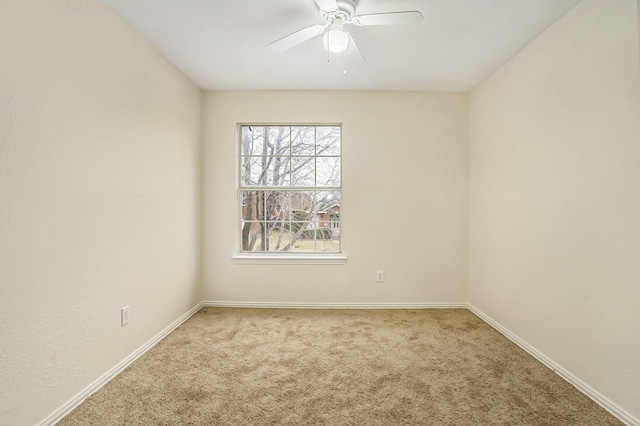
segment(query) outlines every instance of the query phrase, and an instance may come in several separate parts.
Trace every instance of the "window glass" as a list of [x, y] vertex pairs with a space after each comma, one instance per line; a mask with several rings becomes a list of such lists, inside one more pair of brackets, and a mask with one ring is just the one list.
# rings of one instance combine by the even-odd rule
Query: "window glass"
[[240, 221], [239, 237], [240, 252], [279, 253], [340, 253], [341, 164], [341, 126], [297, 125], [293, 126], [281, 125], [266, 126], [262, 125], [241, 125], [239, 129], [240, 157], [239, 177]]

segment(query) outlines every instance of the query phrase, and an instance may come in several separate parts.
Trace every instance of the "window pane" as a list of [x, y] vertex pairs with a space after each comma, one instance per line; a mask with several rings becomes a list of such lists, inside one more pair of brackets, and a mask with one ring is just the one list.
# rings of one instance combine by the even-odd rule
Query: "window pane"
[[261, 234], [261, 230], [262, 228], [260, 222], [250, 221], [246, 221], [242, 223], [242, 251], [260, 251], [262, 245]]
[[273, 231], [271, 234], [269, 247], [269, 251], [275, 252], [290, 251], [291, 241], [291, 237], [290, 232], [283, 228], [273, 229]]
[[260, 203], [261, 198], [259, 195], [259, 191], [241, 191], [242, 209], [242, 218], [245, 220], [259, 220], [259, 211], [262, 211], [262, 206]]
[[319, 242], [317, 250], [318, 252], [335, 253], [340, 253], [340, 244], [339, 240], [335, 239], [332, 240]]
[[[313, 209], [314, 201], [314, 192], [310, 191], [291, 191], [291, 206], [292, 212], [302, 212], [305, 214]], [[294, 220], [300, 220], [295, 218], [295, 213], [293, 219]]]
[[299, 232], [299, 237], [297, 238], [292, 246], [292, 252], [315, 252], [315, 242], [314, 233], [313, 229], [301, 229]]
[[264, 157], [244, 157], [242, 163], [242, 185], [251, 186], [260, 185], [264, 185], [264, 179], [263, 168]]
[[290, 176], [289, 172], [290, 166], [290, 157], [283, 157], [280, 156], [268, 158], [266, 179], [265, 184], [268, 186], [290, 186]]
[[306, 242], [308, 235], [309, 229], [307, 229], [308, 223], [304, 222], [292, 222], [291, 225], [290, 238], [292, 243], [291, 250], [294, 251], [298, 251], [302, 245], [305, 247], [309, 246]]
[[283, 155], [287, 156], [290, 155], [290, 126], [271, 126], [267, 128], [266, 149], [265, 155], [272, 156], [277, 155], [281, 156]]
[[281, 222], [283, 223], [291, 219], [291, 191], [273, 191], [273, 195], [269, 197], [270, 208], [269, 210], [271, 213], [270, 220]]
[[321, 156], [340, 156], [340, 126], [319, 126], [317, 128], [316, 155]]
[[269, 221], [276, 221], [280, 213], [280, 208], [278, 202], [278, 191], [264, 191], [265, 209], [265, 216], [260, 218]]
[[315, 155], [315, 127], [311, 126], [293, 126], [291, 129], [291, 154], [294, 156], [309, 156]]
[[315, 186], [315, 157], [301, 157], [297, 158], [295, 157], [291, 159], [292, 168], [291, 175], [291, 186]]
[[338, 187], [341, 185], [340, 168], [340, 158], [336, 157], [316, 157], [317, 171], [316, 170], [317, 179], [316, 186], [323, 187]]
[[264, 127], [250, 126], [242, 126], [241, 129], [242, 156], [257, 155], [263, 155], [264, 151], [264, 138], [263, 138], [265, 129]]
[[318, 239], [317, 251], [324, 251], [339, 252], [340, 223], [340, 211], [341, 207], [340, 200], [340, 191], [323, 191], [317, 193], [317, 204], [318, 226], [317, 241]]

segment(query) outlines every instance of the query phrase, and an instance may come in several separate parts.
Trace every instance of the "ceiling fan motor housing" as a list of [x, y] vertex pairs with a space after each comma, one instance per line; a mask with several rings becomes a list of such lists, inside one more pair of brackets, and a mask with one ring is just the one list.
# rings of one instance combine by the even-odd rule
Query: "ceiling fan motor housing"
[[338, 5], [338, 9], [334, 11], [330, 11], [320, 10], [320, 14], [325, 21], [330, 24], [337, 18], [341, 19], [343, 23], [347, 23], [355, 15], [356, 7], [356, 0], [336, 0], [336, 4]]

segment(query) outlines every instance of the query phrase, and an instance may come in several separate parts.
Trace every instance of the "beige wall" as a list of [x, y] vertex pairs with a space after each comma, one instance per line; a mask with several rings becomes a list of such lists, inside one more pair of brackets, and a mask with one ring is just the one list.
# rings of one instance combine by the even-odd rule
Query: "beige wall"
[[637, 3], [631, 0], [585, 0], [470, 94], [470, 177], [469, 302], [625, 410], [640, 419], [640, 187], [640, 86]]
[[[409, 303], [466, 302], [466, 259], [468, 182], [467, 127], [467, 95], [375, 92], [212, 92], [205, 94], [203, 116], [205, 153], [204, 158], [204, 299], [214, 301], [289, 303]], [[343, 163], [342, 246], [348, 260], [346, 265], [264, 266], [233, 264], [231, 259], [236, 250], [237, 205], [236, 184], [236, 126], [237, 122], [298, 123], [343, 123]], [[386, 283], [375, 283], [375, 272], [378, 268], [386, 271]]]
[[[148, 45], [141, 37], [101, 2], [81, 0], [0, 0], [0, 421], [1, 425], [31, 425], [43, 419], [202, 300], [199, 279], [199, 143], [200, 91]], [[120, 307], [131, 305], [131, 324], [120, 328]]]
[[[0, 424], [29, 425], [43, 419], [203, 299], [240, 303], [395, 304], [470, 303], [624, 409], [640, 419], [640, 312], [635, 306], [640, 297], [640, 83], [637, 2], [630, 0], [585, 0], [469, 95], [377, 92], [207, 92], [200, 110], [200, 91], [148, 46], [130, 27], [99, 1], [67, 0], [53, 2], [0, 0], [0, 326]], [[236, 122], [342, 122], [343, 126], [343, 247], [348, 264], [327, 266], [237, 265], [230, 260], [236, 249]], [[132, 324], [120, 328], [119, 309], [131, 304]], [[374, 283], [377, 269], [386, 271], [386, 283]], [[201, 210], [200, 160], [204, 166], [203, 206]], [[200, 114], [205, 147], [200, 154]]]

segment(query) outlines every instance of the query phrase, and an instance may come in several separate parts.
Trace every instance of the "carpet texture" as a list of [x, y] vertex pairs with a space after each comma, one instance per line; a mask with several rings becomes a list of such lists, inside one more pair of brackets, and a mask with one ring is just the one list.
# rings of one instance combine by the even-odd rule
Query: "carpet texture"
[[621, 425], [613, 416], [467, 310], [316, 310], [203, 308], [62, 420], [59, 425], [579, 425]]

